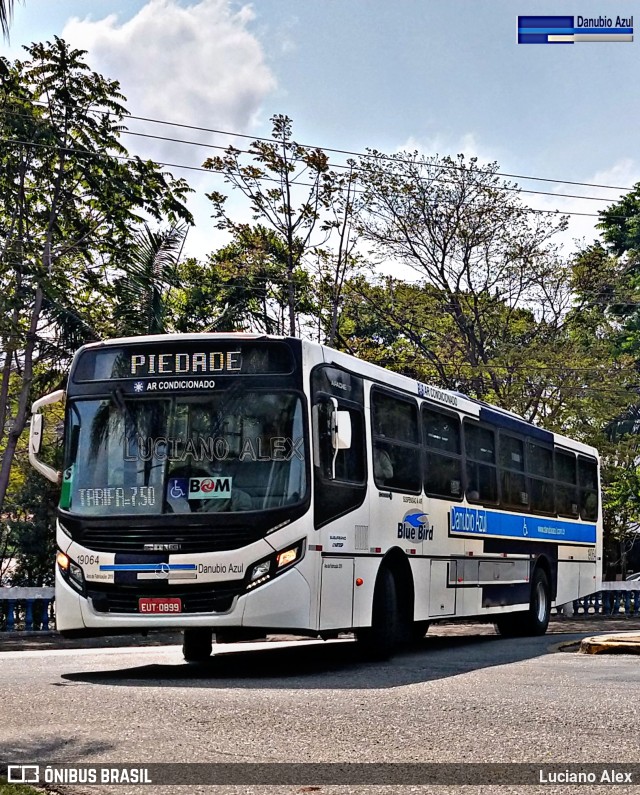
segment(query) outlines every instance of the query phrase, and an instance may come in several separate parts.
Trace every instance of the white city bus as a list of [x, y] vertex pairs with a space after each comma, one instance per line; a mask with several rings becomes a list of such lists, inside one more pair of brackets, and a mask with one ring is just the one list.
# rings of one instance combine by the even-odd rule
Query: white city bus
[[[40, 473], [62, 484], [57, 527], [56, 624], [64, 634], [114, 633], [155, 628], [183, 628], [185, 659], [196, 662], [210, 656], [213, 634], [218, 642], [262, 636], [274, 631], [328, 638], [353, 630], [366, 653], [384, 658], [401, 642], [423, 635], [431, 622], [459, 618], [492, 621], [504, 635], [544, 634], [552, 608], [599, 590], [601, 573], [602, 531], [597, 450], [528, 423], [518, 416], [453, 392], [437, 389], [306, 340], [243, 334], [200, 334], [129, 338], [83, 346], [74, 358], [66, 389], [40, 399], [33, 406], [29, 457]], [[64, 470], [60, 474], [39, 459], [43, 427], [42, 407], [66, 397]]]

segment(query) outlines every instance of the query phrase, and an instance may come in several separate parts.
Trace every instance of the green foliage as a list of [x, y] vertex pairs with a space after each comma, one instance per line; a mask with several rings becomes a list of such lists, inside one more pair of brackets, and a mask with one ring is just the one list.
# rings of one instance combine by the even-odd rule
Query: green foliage
[[[112, 318], [105, 302], [105, 287], [125, 262], [138, 278], [140, 239], [135, 233], [148, 218], [173, 223], [192, 220], [183, 202], [189, 188], [183, 180], [176, 180], [153, 163], [129, 157], [119, 140], [126, 114], [118, 83], [91, 71], [81, 52], [56, 37], [53, 42], [29, 45], [26, 60], [2, 61], [0, 76], [0, 132], [5, 143], [0, 154], [0, 337], [4, 354], [0, 379], [0, 507], [4, 501], [15, 451], [26, 422], [31, 393], [37, 381], [39, 387], [58, 385], [77, 345], [113, 332]], [[152, 324], [157, 306], [154, 293], [144, 307], [146, 320]]]
[[[180, 287], [173, 296], [173, 316], [175, 330], [182, 332], [205, 331], [259, 331], [275, 334], [286, 334], [286, 310], [288, 303], [288, 267], [286, 247], [281, 237], [273, 230], [258, 225], [254, 227], [239, 226], [232, 242], [212, 254], [204, 265], [191, 258], [178, 266], [178, 279]], [[308, 272], [297, 266], [292, 275], [296, 297], [296, 312], [310, 312], [313, 308], [307, 297], [311, 294]]]
[[175, 226], [166, 230], [154, 231], [146, 225], [135, 235], [124, 259], [119, 263], [124, 273], [114, 281], [113, 294], [115, 301], [113, 312], [114, 332], [119, 336], [127, 336], [165, 333], [173, 326], [170, 314], [170, 291], [178, 285], [178, 259], [186, 233], [184, 226]]
[[58, 497], [58, 487], [45, 480], [30, 467], [22, 487], [13, 495], [7, 506], [10, 518], [7, 523], [9, 525], [12, 553], [16, 565], [11, 577], [11, 584], [15, 586], [42, 586], [53, 585], [56, 546], [55, 541], [55, 526]]
[[[602, 382], [601, 390], [613, 399], [603, 412], [605, 418], [598, 445], [602, 454], [603, 499], [606, 547], [609, 559], [616, 560], [610, 574], [625, 573], [626, 555], [634, 544], [637, 536], [635, 529], [640, 521], [640, 435], [638, 392], [638, 373], [640, 366], [640, 275], [638, 268], [638, 255], [640, 239], [640, 184], [625, 197], [602, 212], [599, 226], [602, 240], [577, 253], [572, 262], [573, 286], [579, 303], [576, 323], [591, 339], [595, 340], [601, 356], [617, 370], [619, 378]], [[626, 385], [625, 402], [620, 402], [620, 386], [623, 377]]]
[[640, 182], [634, 188], [621, 199], [600, 213], [600, 222], [597, 226], [601, 231], [603, 241], [614, 255], [618, 257], [625, 255], [635, 268], [640, 264], [639, 256], [640, 252]]
[[27, 785], [19, 784], [7, 783], [6, 779], [0, 776], [0, 795], [42, 795], [42, 790], [36, 789]]
[[[298, 335], [299, 285], [304, 255], [311, 246], [311, 237], [321, 218], [322, 211], [328, 208], [337, 188], [335, 175], [328, 169], [328, 157], [322, 150], [303, 147], [292, 140], [292, 122], [287, 116], [277, 115], [272, 117], [274, 142], [256, 140], [249, 146], [249, 153], [257, 164], [243, 165], [240, 160], [242, 152], [230, 146], [223, 157], [210, 158], [203, 164], [205, 168], [223, 173], [226, 182], [239, 191], [249, 200], [254, 220], [269, 227], [280, 240], [279, 248], [284, 257], [286, 280], [287, 310], [287, 329], [290, 336]], [[226, 209], [226, 196], [219, 192], [207, 194], [212, 203], [218, 227], [242, 236], [242, 227], [233, 221]], [[329, 219], [323, 226], [325, 234], [333, 224]]]

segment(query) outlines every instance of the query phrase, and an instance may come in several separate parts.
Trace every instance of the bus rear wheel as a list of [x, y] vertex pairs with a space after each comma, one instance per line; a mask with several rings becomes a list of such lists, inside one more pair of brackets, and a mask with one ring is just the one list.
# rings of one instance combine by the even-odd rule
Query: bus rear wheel
[[373, 599], [371, 627], [361, 629], [357, 631], [356, 635], [360, 651], [367, 659], [378, 660], [384, 660], [389, 658], [397, 648], [400, 638], [400, 619], [398, 605], [398, 593], [394, 573], [387, 567], [382, 565], [377, 577]]
[[537, 567], [534, 572], [531, 582], [530, 604], [528, 611], [509, 614], [496, 620], [496, 627], [501, 635], [507, 637], [539, 636], [545, 634], [549, 623], [551, 604], [551, 590], [548, 576], [544, 569]]
[[428, 631], [430, 626], [430, 622], [424, 620], [422, 621], [414, 621], [411, 627], [410, 632], [410, 639], [412, 643], [418, 643], [424, 638]]
[[183, 643], [182, 650], [185, 661], [190, 662], [203, 662], [210, 658], [212, 650], [212, 630], [204, 628], [195, 628], [191, 629], [185, 629], [183, 635]]

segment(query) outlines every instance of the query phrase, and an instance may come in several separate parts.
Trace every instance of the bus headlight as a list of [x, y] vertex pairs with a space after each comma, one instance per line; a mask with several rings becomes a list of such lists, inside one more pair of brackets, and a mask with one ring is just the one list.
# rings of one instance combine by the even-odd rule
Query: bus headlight
[[271, 564], [271, 560], [267, 560], [259, 563], [254, 566], [251, 572], [250, 577], [250, 582], [252, 582], [263, 576], [268, 574]]
[[277, 568], [279, 569], [289, 565], [294, 562], [298, 557], [300, 550], [299, 546], [296, 546], [278, 554], [276, 558], [277, 564]]
[[82, 593], [84, 589], [85, 582], [82, 568], [64, 553], [59, 551], [56, 558], [58, 566], [63, 577], [69, 584], [77, 590]]
[[267, 558], [255, 564], [250, 570], [248, 581], [245, 589], [250, 590], [270, 580], [274, 577], [282, 573], [302, 558], [304, 554], [304, 541], [302, 540], [293, 545], [285, 549], [274, 553]]

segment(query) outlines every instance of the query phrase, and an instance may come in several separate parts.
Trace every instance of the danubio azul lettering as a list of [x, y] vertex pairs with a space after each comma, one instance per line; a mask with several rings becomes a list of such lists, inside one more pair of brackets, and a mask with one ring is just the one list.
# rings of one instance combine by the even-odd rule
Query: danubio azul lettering
[[612, 18], [600, 16], [596, 18], [589, 18], [578, 15], [575, 22], [575, 27], [594, 28], [603, 28], [607, 27], [609, 28], [613, 27], [613, 22]]
[[561, 541], [570, 541], [576, 543], [595, 544], [596, 536], [596, 525], [592, 523], [559, 520], [535, 516], [459, 506], [452, 506], [450, 514], [450, 528], [452, 534], [480, 535], [485, 534], [493, 536], [534, 540], [540, 540], [557, 543]]

